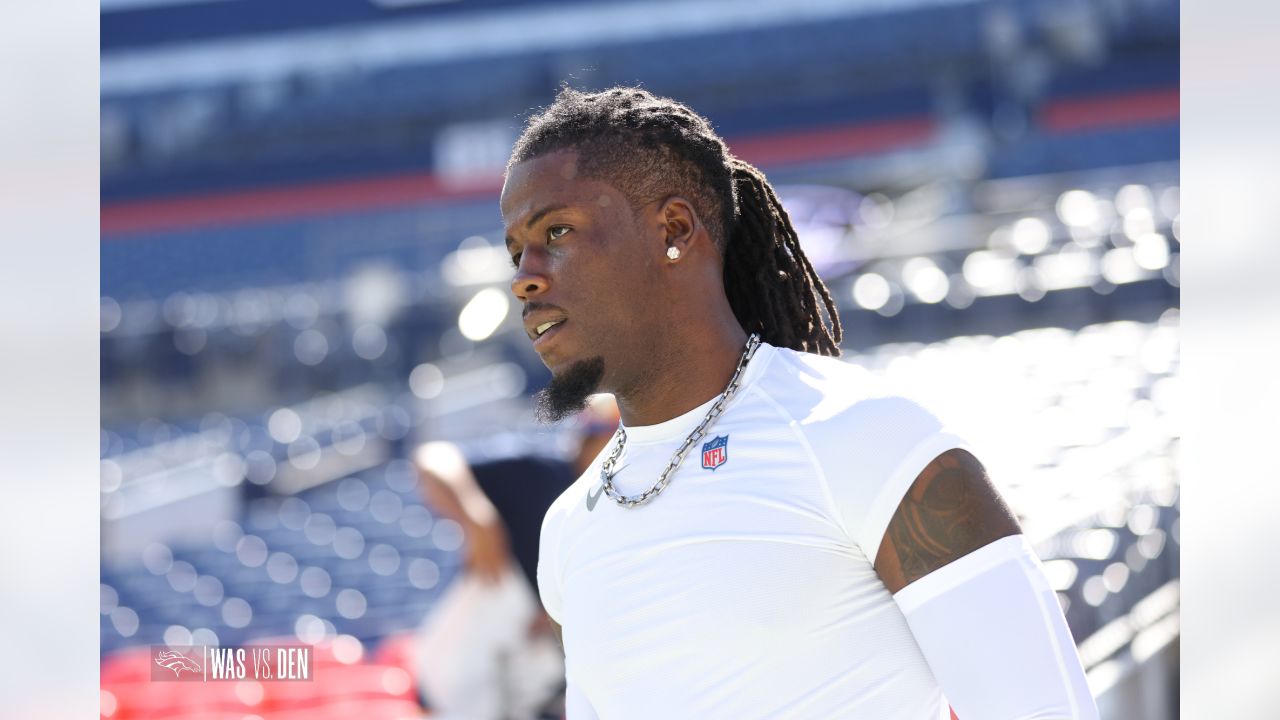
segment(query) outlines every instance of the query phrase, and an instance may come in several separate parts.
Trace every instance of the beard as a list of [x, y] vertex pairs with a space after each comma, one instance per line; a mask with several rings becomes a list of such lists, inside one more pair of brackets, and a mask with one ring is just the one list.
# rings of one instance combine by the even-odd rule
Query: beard
[[585, 409], [588, 399], [596, 392], [604, 373], [604, 362], [602, 357], [598, 356], [576, 362], [559, 375], [554, 375], [547, 387], [537, 392], [535, 396], [535, 416], [538, 421], [545, 424], [556, 423]]

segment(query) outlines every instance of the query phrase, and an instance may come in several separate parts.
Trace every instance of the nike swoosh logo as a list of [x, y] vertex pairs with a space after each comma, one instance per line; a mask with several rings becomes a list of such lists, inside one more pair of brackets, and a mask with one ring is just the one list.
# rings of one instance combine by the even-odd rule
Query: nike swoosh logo
[[[603, 492], [603, 483], [595, 488], [595, 493], [589, 492], [586, 501], [586, 506], [589, 512], [593, 510]], [[614, 473], [615, 476], [627, 466], [625, 464], [622, 468], [618, 468]]]

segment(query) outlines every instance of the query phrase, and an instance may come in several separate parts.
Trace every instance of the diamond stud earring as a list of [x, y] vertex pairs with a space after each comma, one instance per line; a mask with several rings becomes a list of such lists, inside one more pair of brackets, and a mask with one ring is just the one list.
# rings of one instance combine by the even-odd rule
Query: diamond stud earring
[[680, 256], [680, 250], [676, 247], [673, 246], [668, 248], [666, 253], [668, 258], [673, 261], [677, 260]]

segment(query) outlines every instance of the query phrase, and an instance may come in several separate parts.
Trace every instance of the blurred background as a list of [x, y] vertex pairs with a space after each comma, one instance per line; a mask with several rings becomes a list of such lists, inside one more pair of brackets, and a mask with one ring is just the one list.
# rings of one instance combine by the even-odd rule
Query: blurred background
[[[424, 501], [408, 453], [421, 440], [452, 440], [474, 462], [526, 455], [568, 456], [575, 429], [533, 425], [530, 397], [549, 377], [520, 328], [497, 204], [502, 168], [527, 113], [550, 102], [562, 82], [587, 90], [632, 83], [683, 101], [708, 117], [736, 154], [767, 171], [842, 311], [846, 361], [874, 369], [940, 411], [973, 441], [1043, 557], [1106, 718], [1178, 718], [1179, 496], [1179, 5], [1168, 0], [794, 0], [790, 2], [587, 0], [101, 0], [101, 594], [102, 715], [113, 718], [198, 717], [400, 717], [416, 713], [408, 637], [460, 570], [463, 529]], [[165, 693], [136, 676], [138, 649], [152, 643], [231, 645], [272, 638], [311, 642], [334, 681], [285, 690], [243, 682]]]

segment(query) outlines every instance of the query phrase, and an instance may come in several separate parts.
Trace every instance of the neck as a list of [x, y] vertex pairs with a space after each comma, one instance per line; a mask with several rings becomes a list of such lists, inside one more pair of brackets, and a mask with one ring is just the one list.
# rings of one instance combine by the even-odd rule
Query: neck
[[663, 337], [660, 348], [655, 346], [646, 358], [647, 368], [636, 381], [614, 391], [623, 423], [632, 426], [651, 425], [675, 418], [713, 399], [725, 390], [745, 349], [747, 337], [725, 303], [724, 311], [728, 313], [727, 322], [721, 313], [716, 313], [715, 322], [700, 323], [688, 331]]

